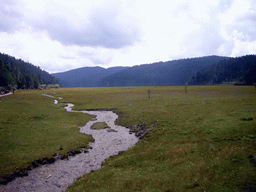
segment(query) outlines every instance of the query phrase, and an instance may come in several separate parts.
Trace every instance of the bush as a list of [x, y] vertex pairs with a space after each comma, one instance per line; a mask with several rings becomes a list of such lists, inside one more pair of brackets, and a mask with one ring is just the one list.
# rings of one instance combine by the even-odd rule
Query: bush
[[52, 88], [60, 88], [60, 85], [58, 84], [48, 84], [46, 87], [47, 89]]
[[242, 118], [240, 118], [240, 120], [245, 121], [249, 121], [253, 120], [253, 117], [247, 117], [249, 118], [244, 117]]

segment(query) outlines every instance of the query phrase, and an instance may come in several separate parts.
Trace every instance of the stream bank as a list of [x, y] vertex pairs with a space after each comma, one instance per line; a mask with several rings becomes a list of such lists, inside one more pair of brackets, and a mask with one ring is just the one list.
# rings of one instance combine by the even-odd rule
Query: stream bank
[[[125, 151], [136, 144], [138, 140], [134, 133], [132, 135], [127, 128], [120, 126], [114, 124], [115, 120], [119, 117], [111, 111], [72, 111], [73, 104], [68, 103], [65, 109], [69, 112], [80, 112], [92, 115], [96, 115], [96, 120], [90, 121], [83, 127], [79, 127], [81, 133], [91, 134], [95, 141], [90, 143], [91, 149], [88, 149], [88, 153], [81, 153], [63, 160], [57, 160], [52, 164], [42, 165], [32, 170], [28, 171], [28, 176], [23, 177], [19, 177], [10, 182], [6, 185], [0, 185], [0, 191], [65, 191], [69, 185], [75, 182], [77, 178], [92, 171], [101, 168], [101, 164], [108, 158], [111, 156], [116, 155], [121, 151]], [[107, 129], [93, 130], [89, 127], [98, 122], [105, 122], [109, 127], [118, 132], [108, 132]]]

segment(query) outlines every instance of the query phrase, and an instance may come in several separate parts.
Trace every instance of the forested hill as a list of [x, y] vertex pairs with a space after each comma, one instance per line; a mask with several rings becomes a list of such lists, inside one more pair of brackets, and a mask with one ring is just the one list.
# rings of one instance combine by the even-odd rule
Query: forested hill
[[185, 59], [147, 64], [131, 67], [114, 67], [106, 69], [99, 67], [87, 67], [76, 69], [70, 71], [59, 73], [51, 74], [62, 81], [63, 87], [86, 87], [127, 86], [161, 86], [180, 85], [184, 85], [187, 81], [194, 73], [212, 65], [216, 64], [227, 57], [214, 56], [206, 56], [197, 58]]
[[184, 85], [187, 81], [194, 73], [212, 65], [216, 64], [222, 60], [228, 57], [212, 56], [207, 56], [205, 57], [194, 58], [186, 59], [176, 60], [164, 62], [160, 62], [151, 64], [146, 64], [138, 66], [131, 67], [114, 74], [106, 77], [100, 80], [97, 85], [102, 87], [107, 86], [173, 86]]
[[20, 59], [16, 59], [15, 57], [10, 56], [6, 54], [0, 53], [0, 87], [4, 87], [6, 89], [10, 90], [14, 88], [19, 88], [17, 89], [25, 88], [29, 89], [34, 88], [38, 88], [40, 84], [60, 84], [60, 81], [45, 71], [41, 70], [40, 68], [33, 65]]
[[200, 71], [196, 72], [191, 78], [190, 76], [189, 83], [191, 85], [201, 85], [214, 84], [231, 83], [237, 85], [252, 85], [256, 83], [256, 55], [246, 55], [248, 56], [244, 56], [236, 58], [229, 58], [221, 61], [217, 64]]
[[106, 69], [101, 67], [85, 67], [81, 68], [75, 69], [65, 72], [52, 74], [52, 75], [61, 80], [63, 88], [64, 87], [97, 87], [97, 82], [101, 79], [108, 76], [118, 72], [127, 68], [128, 67], [114, 67]]

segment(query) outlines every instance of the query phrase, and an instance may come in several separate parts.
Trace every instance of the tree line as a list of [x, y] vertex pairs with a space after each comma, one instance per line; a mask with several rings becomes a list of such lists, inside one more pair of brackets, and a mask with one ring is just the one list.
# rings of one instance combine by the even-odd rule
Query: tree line
[[16, 59], [15, 57], [10, 56], [6, 54], [0, 53], [0, 87], [1, 87], [9, 91], [15, 89], [36, 89], [40, 88], [40, 85], [46, 85], [45, 87], [49, 84], [53, 85], [57, 85], [56, 86], [61, 84], [60, 80], [51, 75], [47, 72], [43, 70], [38, 67], [31, 64], [20, 59]]

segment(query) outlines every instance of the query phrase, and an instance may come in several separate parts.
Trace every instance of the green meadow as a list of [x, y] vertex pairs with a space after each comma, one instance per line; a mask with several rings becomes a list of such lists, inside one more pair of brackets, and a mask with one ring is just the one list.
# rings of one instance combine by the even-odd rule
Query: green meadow
[[[252, 86], [188, 86], [186, 95], [184, 87], [118, 87], [96, 88], [70, 88], [52, 89], [41, 91], [24, 91], [18, 92], [11, 96], [0, 99], [1, 167], [1, 175], [13, 172], [18, 168], [26, 166], [31, 162], [38, 159], [85, 145], [92, 138], [78, 132], [78, 126], [85, 123], [93, 117], [80, 113], [67, 113], [61, 104], [53, 105], [53, 99], [41, 96], [41, 94], [53, 94], [64, 98], [60, 102], [70, 102], [74, 104], [74, 110], [105, 108], [114, 108], [119, 117], [116, 123], [124, 126], [141, 125], [146, 126], [150, 133], [147, 137], [141, 140], [132, 148], [108, 159], [104, 162], [101, 169], [90, 173], [78, 179], [73, 185], [69, 187], [68, 191], [256, 191], [256, 89]], [[151, 90], [149, 100], [147, 90]]]
[[80, 133], [78, 127], [83, 125], [92, 118], [90, 115], [79, 113], [69, 113], [64, 109], [64, 105], [54, 105], [52, 98], [42, 96], [43, 92], [35, 90], [31, 90], [27, 91], [21, 91], [9, 96], [0, 99], [0, 178], [0, 182], [5, 183], [14, 174], [25, 174], [25, 172], [19, 173], [21, 169], [27, 169], [31, 164], [35, 167], [42, 163], [42, 161], [46, 159], [51, 160], [56, 152], [64, 155], [71, 151], [83, 146], [88, 147], [88, 142], [93, 140], [92, 136], [85, 135]]

